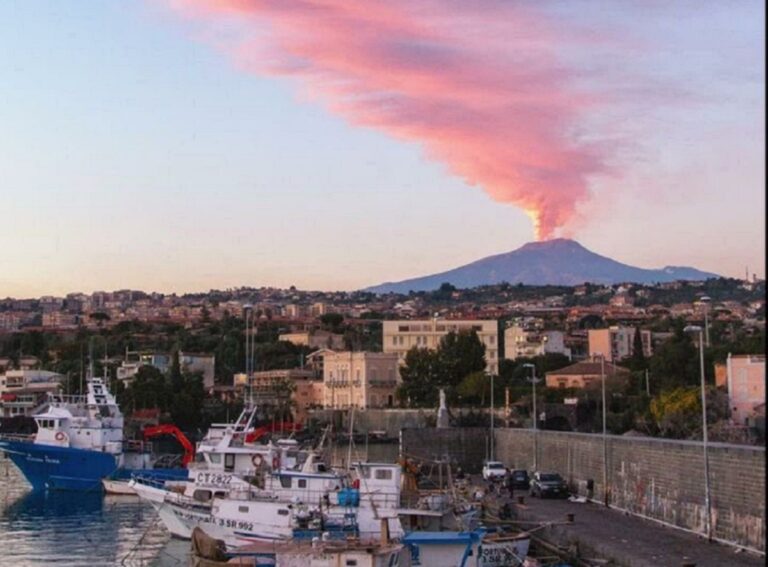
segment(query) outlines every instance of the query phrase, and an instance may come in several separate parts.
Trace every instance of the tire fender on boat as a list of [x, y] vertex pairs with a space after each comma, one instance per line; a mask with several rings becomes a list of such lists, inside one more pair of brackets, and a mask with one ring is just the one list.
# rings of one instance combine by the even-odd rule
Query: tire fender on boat
[[280, 465], [280, 459], [278, 455], [275, 455], [272, 460], [272, 469], [274, 470], [278, 470]]
[[66, 439], [66, 435], [64, 432], [60, 431], [58, 431], [55, 435], [55, 439], [58, 441], [63, 441]]
[[263, 458], [261, 455], [257, 454], [252, 457], [252, 464], [257, 468], [261, 467], [261, 466], [263, 462]]

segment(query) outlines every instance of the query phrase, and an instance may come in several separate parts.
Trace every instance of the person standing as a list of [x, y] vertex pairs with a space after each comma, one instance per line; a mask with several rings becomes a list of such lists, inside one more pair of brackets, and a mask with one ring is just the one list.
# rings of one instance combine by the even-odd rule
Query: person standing
[[504, 484], [509, 493], [509, 497], [511, 500], [514, 496], [514, 480], [511, 471], [507, 468], [504, 480]]

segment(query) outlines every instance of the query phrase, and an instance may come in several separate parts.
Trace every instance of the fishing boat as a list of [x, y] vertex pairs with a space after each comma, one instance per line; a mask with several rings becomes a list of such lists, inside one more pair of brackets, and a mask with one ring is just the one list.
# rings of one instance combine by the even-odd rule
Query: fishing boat
[[530, 544], [530, 536], [524, 533], [514, 535], [488, 532], [484, 527], [469, 531], [445, 531], [435, 532], [417, 531], [409, 533], [401, 540], [411, 552], [411, 564], [415, 566], [466, 567], [520, 567], [524, 564]]
[[49, 395], [46, 410], [33, 416], [37, 426], [37, 434], [28, 437], [8, 436], [0, 437], [0, 450], [12, 460], [35, 490], [69, 490], [102, 491], [102, 479], [109, 478], [114, 480], [127, 479], [138, 474], [158, 481], [186, 479], [188, 472], [184, 467], [160, 468], [161, 461], [152, 456], [151, 445], [142, 441], [124, 441], [123, 436], [124, 418], [113, 395], [109, 391], [104, 379], [88, 375], [86, 395]]

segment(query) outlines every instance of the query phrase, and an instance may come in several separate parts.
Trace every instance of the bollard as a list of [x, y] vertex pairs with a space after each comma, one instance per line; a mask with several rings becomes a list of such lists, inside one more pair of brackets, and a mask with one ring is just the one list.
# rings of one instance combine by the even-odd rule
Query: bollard
[[566, 516], [566, 521], [569, 523], [573, 523], [574, 521], [574, 514], [572, 513], [567, 513]]
[[518, 496], [517, 499], [517, 503], [522, 505], [523, 503], [524, 505], [524, 496]]

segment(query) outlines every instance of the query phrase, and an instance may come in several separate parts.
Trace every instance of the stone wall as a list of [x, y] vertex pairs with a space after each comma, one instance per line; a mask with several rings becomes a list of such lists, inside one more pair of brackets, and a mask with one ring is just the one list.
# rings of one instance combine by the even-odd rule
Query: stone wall
[[[706, 535], [706, 516], [703, 448], [701, 443], [637, 437], [607, 436], [604, 441], [601, 435], [545, 431], [539, 431], [535, 439], [532, 431], [523, 429], [497, 429], [495, 433], [495, 456], [509, 467], [559, 472], [578, 494], [587, 495], [587, 480], [594, 480], [594, 500], [603, 501], [607, 494], [610, 505], [628, 512]], [[714, 538], [765, 552], [765, 448], [711, 443], [709, 447], [712, 523]], [[401, 434], [401, 452], [407, 456], [428, 459], [447, 457], [470, 473], [479, 471], [488, 450], [488, 429], [404, 429]], [[604, 468], [604, 453], [608, 459]]]

